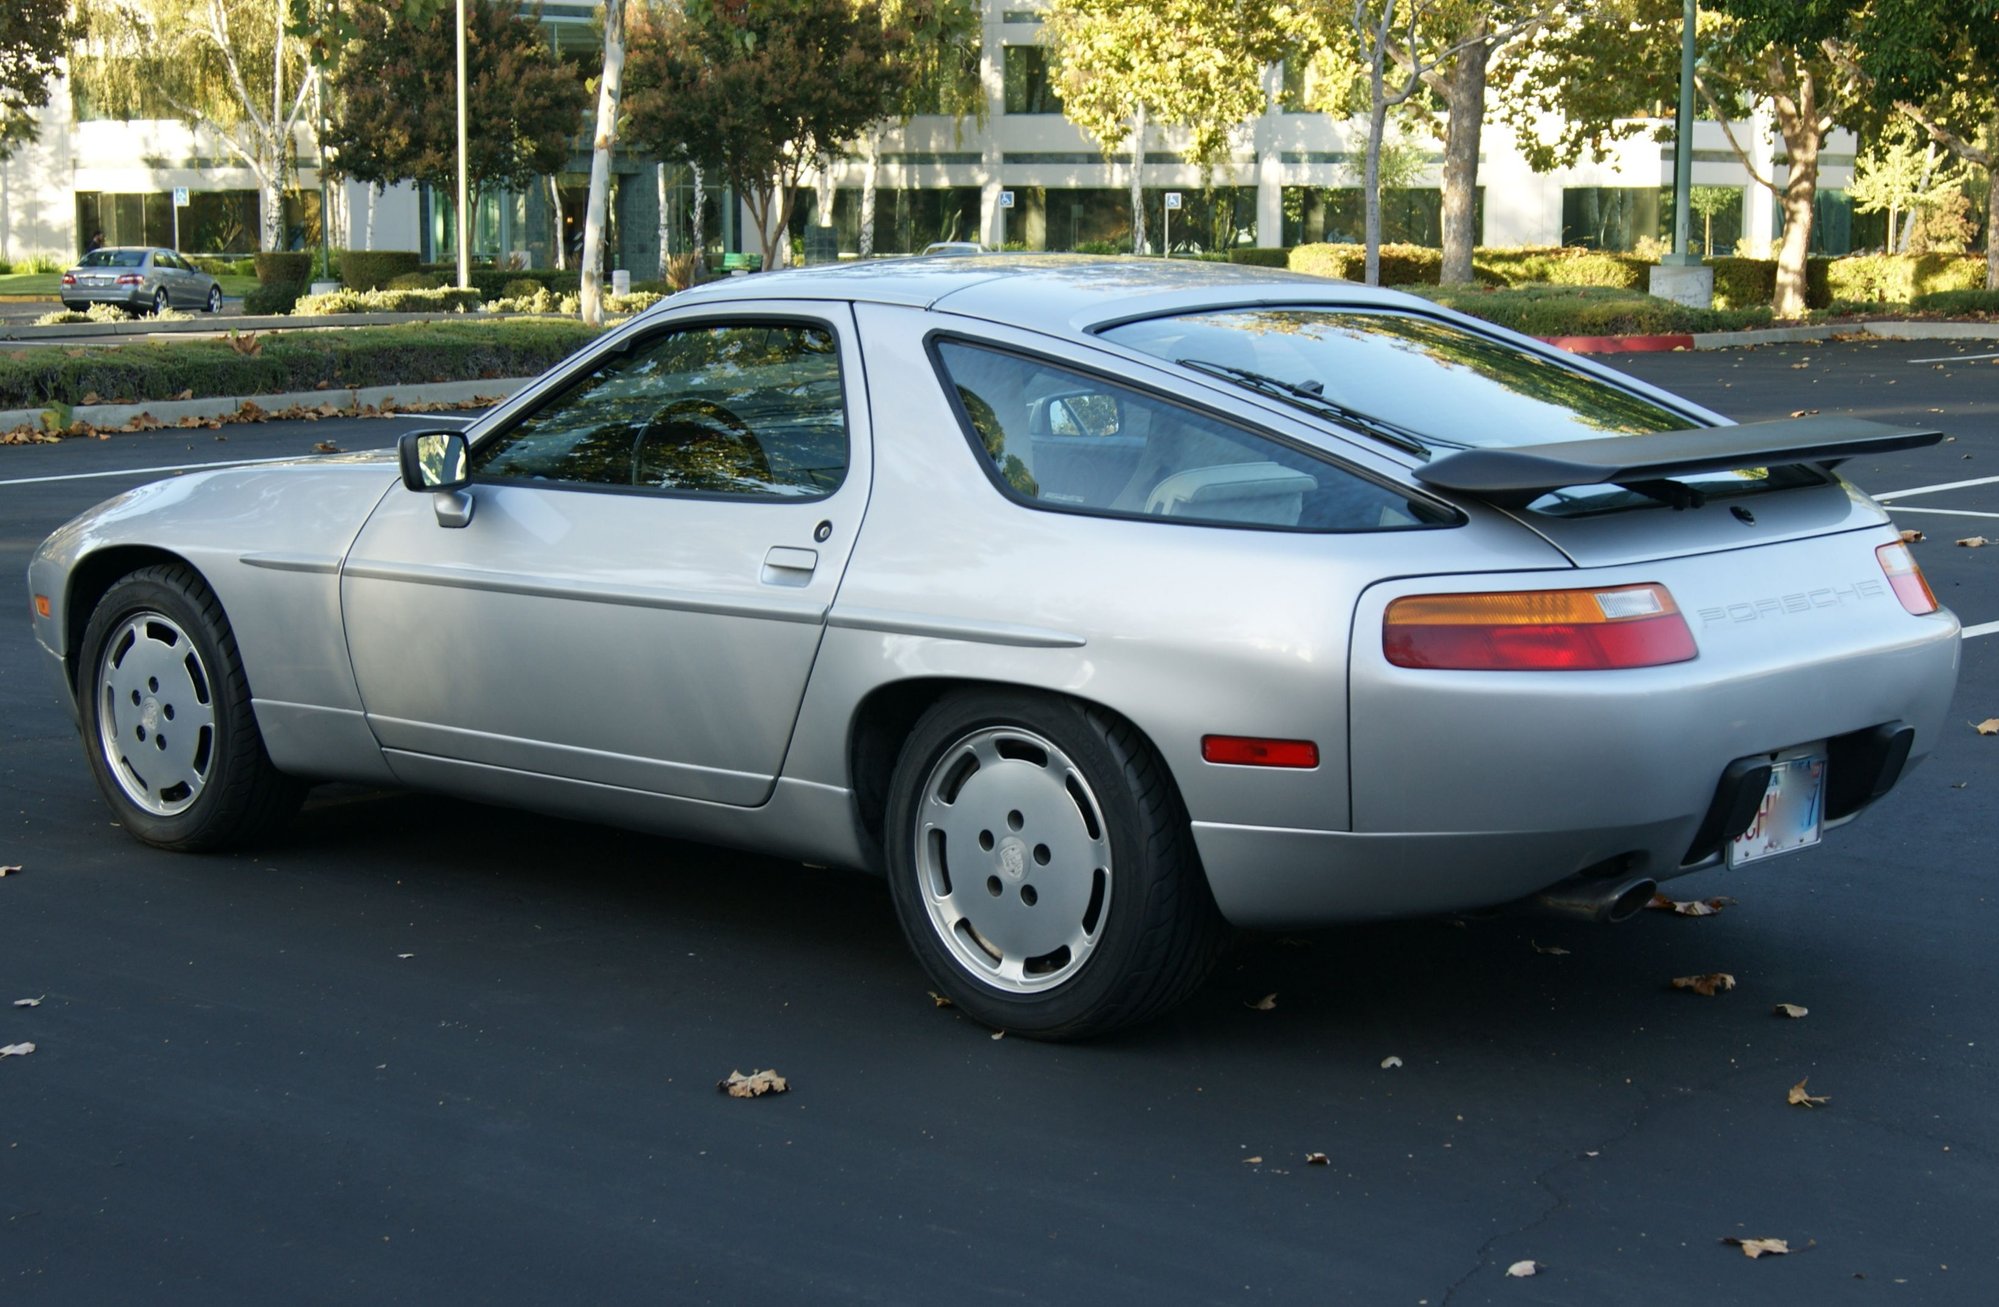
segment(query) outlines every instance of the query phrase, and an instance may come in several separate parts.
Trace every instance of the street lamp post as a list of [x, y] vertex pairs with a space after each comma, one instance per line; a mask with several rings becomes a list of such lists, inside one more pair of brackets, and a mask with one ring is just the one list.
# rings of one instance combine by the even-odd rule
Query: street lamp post
[[457, 285], [461, 290], [469, 287], [470, 256], [469, 252], [470, 218], [468, 210], [466, 17], [465, 0], [456, 0], [456, 138], [457, 160], [456, 186], [457, 252]]
[[1691, 251], [1691, 224], [1690, 211], [1697, 0], [1683, 0], [1680, 92], [1676, 115], [1676, 130], [1674, 180], [1674, 248], [1651, 269], [1648, 287], [1652, 295], [1691, 307], [1710, 308], [1713, 294], [1713, 270]]

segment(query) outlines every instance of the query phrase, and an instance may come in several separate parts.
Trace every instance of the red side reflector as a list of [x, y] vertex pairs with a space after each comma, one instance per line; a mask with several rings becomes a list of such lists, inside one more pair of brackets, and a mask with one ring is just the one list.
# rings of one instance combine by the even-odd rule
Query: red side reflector
[[1644, 584], [1604, 589], [1411, 596], [1391, 602], [1384, 617], [1383, 650], [1390, 664], [1411, 668], [1477, 670], [1608, 670], [1655, 666], [1690, 660], [1698, 655], [1693, 636], [1670, 594], [1660, 585]]
[[1207, 735], [1202, 738], [1202, 757], [1209, 763], [1250, 766], [1310, 769], [1319, 765], [1319, 751], [1313, 741], [1213, 735]]
[[1940, 606], [1907, 545], [1900, 542], [1880, 546], [1875, 552], [1895, 594], [1907, 611], [1916, 616], [1936, 612]]

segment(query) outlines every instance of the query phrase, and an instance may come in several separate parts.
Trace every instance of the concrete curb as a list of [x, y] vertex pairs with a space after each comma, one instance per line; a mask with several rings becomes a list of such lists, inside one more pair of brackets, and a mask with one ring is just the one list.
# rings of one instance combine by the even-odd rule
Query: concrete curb
[[1803, 325], [1708, 333], [1593, 337], [1543, 337], [1538, 339], [1574, 352], [1585, 354], [1651, 352], [1679, 349], [1713, 350], [1810, 341], [1862, 334], [1894, 339], [1999, 339], [1999, 322], [1936, 322], [1884, 320]]
[[[501, 401], [530, 384], [535, 378], [499, 379], [333, 389], [265, 395], [76, 406], [70, 410], [69, 421], [101, 428], [119, 428], [144, 415], [169, 426], [189, 418], [201, 419], [234, 417], [251, 405], [267, 414], [297, 407], [315, 409], [327, 406], [343, 411], [399, 405], [467, 404], [477, 400]], [[0, 432], [28, 428], [39, 433], [53, 429], [61, 414], [53, 408], [0, 409]]]
[[0, 329], [0, 339], [19, 343], [54, 342], [96, 338], [188, 334], [220, 335], [229, 332], [253, 332], [415, 323], [437, 321], [498, 320], [537, 315], [434, 311], [409, 313], [361, 313], [313, 316], [271, 315], [212, 317], [203, 314], [183, 320], [160, 321], [144, 317], [122, 322], [72, 324], [46, 327], [22, 324]]

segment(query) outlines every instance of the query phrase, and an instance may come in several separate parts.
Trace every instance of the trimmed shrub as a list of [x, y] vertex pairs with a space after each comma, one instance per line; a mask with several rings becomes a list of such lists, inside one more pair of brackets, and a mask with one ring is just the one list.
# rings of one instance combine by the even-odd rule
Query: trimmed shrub
[[1948, 315], [1999, 315], [1999, 291], [1978, 288], [1935, 291], [1918, 295], [1911, 306], [1918, 312]]
[[382, 312], [464, 312], [479, 309], [481, 302], [478, 291], [452, 288], [396, 289], [361, 291], [344, 288], [329, 294], [305, 296], [299, 299], [293, 311], [302, 316]]
[[1251, 248], [1235, 248], [1228, 251], [1228, 262], [1263, 267], [1286, 268], [1290, 266], [1290, 247], [1255, 247]]
[[1474, 273], [1480, 281], [1506, 286], [1541, 284], [1608, 287], [1622, 289], [1645, 289], [1652, 262], [1633, 254], [1560, 246], [1552, 247], [1482, 248], [1474, 252]]
[[261, 283], [244, 295], [244, 313], [251, 315], [290, 314], [305, 288], [302, 283]]
[[1833, 299], [1859, 302], [1905, 304], [1930, 293], [1982, 289], [1986, 264], [1982, 255], [1935, 254], [1909, 255], [1879, 253], [1848, 256], [1831, 261], [1828, 271], [1828, 286]]
[[1742, 329], [1768, 323], [1772, 317], [1767, 306], [1736, 310], [1695, 310], [1639, 292], [1619, 288], [1539, 286], [1510, 289], [1451, 286], [1415, 292], [1436, 303], [1529, 335], [1544, 337], [1643, 334], [1671, 334]]
[[113, 350], [80, 351], [56, 345], [0, 354], [0, 407], [36, 407], [52, 403], [78, 404], [91, 393], [116, 403], [168, 400], [188, 390], [196, 396], [263, 395], [337, 387], [409, 384], [537, 375], [596, 337], [598, 333], [578, 322], [460, 320], [325, 332], [269, 333], [258, 338], [263, 347], [254, 355], [241, 354], [225, 340], [191, 339], [163, 342], [135, 342]]
[[[401, 290], [427, 290], [444, 288], [445, 283], [436, 274], [421, 272], [410, 272], [393, 277], [381, 287], [372, 289]], [[353, 287], [357, 292], [362, 288]]]
[[544, 289], [544, 285], [540, 280], [530, 277], [516, 277], [506, 282], [502, 288], [501, 298], [518, 298], [530, 296]]
[[[1319, 276], [1358, 281], [1364, 277], [1365, 247], [1359, 244], [1320, 243], [1292, 247], [1287, 263], [1291, 270]], [[1379, 249], [1381, 286], [1435, 285], [1440, 281], [1441, 250], [1405, 244], [1384, 244]]]
[[399, 278], [422, 271], [421, 255], [416, 251], [392, 250], [346, 250], [339, 261], [342, 284], [356, 291], [373, 291], [391, 285]]
[[[1776, 261], [1725, 257], [1706, 260], [1707, 264], [1714, 269], [1714, 304], [1717, 309], [1740, 309], [1770, 303], [1773, 298], [1776, 280]], [[1834, 260], [1823, 258], [1809, 258], [1807, 262], [1806, 309], [1822, 309], [1831, 303], [1833, 295], [1829, 282], [1829, 269]]]
[[[482, 299], [489, 300], [506, 297], [508, 284], [522, 280], [534, 280], [557, 295], [580, 293], [580, 272], [575, 270], [474, 268], [469, 271], [468, 281], [471, 288], [479, 291]], [[457, 282], [456, 264], [423, 264], [421, 271], [438, 274], [442, 286], [455, 287]]]
[[254, 254], [254, 269], [258, 280], [265, 285], [292, 284], [303, 286], [309, 279], [313, 255], [303, 251], [267, 251]]

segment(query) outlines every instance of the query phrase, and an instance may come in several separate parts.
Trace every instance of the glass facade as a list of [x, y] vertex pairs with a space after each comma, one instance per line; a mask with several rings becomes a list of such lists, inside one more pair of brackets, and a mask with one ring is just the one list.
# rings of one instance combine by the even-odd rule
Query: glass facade
[[1003, 111], [1008, 114], [1061, 114], [1062, 107], [1051, 78], [1047, 52], [1040, 45], [1003, 46]]
[[[1286, 187], [1283, 192], [1283, 242], [1286, 246], [1313, 242], [1361, 243], [1365, 235], [1365, 200], [1359, 187], [1314, 188]], [[1386, 242], [1442, 247], [1442, 193], [1439, 188], [1383, 188], [1381, 200], [1382, 240]], [[1475, 243], [1483, 244], [1485, 187], [1476, 189], [1474, 200]]]

